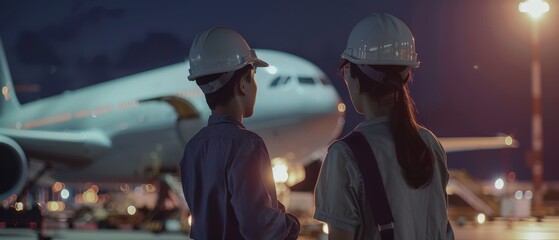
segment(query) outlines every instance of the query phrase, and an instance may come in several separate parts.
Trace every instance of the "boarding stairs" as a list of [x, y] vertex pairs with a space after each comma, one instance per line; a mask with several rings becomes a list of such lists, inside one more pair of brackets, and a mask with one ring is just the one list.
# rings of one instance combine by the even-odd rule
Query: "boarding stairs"
[[462, 170], [450, 170], [449, 172], [450, 178], [447, 187], [447, 192], [450, 194], [455, 194], [459, 196], [473, 208], [477, 211], [483, 213], [487, 216], [494, 217], [498, 215], [498, 211], [499, 207], [497, 201], [490, 196], [483, 194], [482, 188], [482, 184], [473, 179], [468, 173]]

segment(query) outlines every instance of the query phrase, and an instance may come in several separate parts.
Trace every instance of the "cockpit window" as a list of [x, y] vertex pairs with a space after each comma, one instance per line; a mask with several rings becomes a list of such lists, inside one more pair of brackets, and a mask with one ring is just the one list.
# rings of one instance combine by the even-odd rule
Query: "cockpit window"
[[273, 80], [272, 81], [270, 85], [271, 87], [275, 87], [279, 85], [284, 85], [289, 82], [290, 78], [289, 76], [285, 77], [286, 76], [279, 76]]
[[289, 76], [285, 77], [284, 81], [281, 83], [284, 85], [288, 83], [291, 78], [292, 77]]
[[281, 79], [282, 78], [278, 76], [278, 77], [273, 80], [272, 81], [270, 85], [271, 87], [275, 87], [277, 84], [278, 86], [278, 84]]
[[298, 79], [301, 84], [316, 84], [316, 83], [313, 78], [309, 77], [299, 77]]

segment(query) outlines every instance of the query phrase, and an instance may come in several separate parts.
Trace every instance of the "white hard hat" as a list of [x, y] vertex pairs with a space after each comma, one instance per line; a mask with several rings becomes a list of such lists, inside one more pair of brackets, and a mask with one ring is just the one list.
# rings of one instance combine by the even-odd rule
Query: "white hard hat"
[[258, 67], [265, 67], [269, 65], [257, 57], [255, 51], [251, 49], [243, 37], [237, 32], [231, 29], [222, 27], [215, 27], [204, 31], [195, 38], [190, 49], [189, 58], [190, 67], [188, 79], [193, 80], [205, 76], [213, 74], [230, 72], [235, 71], [249, 64], [253, 64]]
[[399, 19], [389, 14], [378, 13], [374, 13], [362, 20], [355, 26], [350, 34], [346, 48], [341, 57], [355, 64], [374, 65], [400, 65], [412, 67], [418, 67], [419, 63], [415, 49], [415, 44], [413, 36], [406, 24]]

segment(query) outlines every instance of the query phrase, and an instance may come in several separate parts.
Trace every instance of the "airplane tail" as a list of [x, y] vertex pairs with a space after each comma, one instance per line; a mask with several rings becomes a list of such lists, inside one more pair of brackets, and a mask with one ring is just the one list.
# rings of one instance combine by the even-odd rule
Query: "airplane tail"
[[3, 45], [1, 38], [0, 39], [0, 86], [1, 90], [0, 101], [0, 116], [18, 110], [20, 106], [20, 104], [16, 96], [14, 87], [12, 81]]

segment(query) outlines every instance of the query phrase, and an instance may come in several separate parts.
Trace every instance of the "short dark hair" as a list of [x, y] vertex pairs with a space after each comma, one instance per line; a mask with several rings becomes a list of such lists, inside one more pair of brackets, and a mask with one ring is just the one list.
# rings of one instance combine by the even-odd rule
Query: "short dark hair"
[[[206, 101], [211, 110], [215, 110], [216, 106], [220, 105], [224, 105], [228, 103], [234, 96], [234, 91], [236, 84], [248, 74], [253, 67], [250, 64], [240, 69], [235, 71], [235, 72], [229, 81], [222, 87], [215, 92], [207, 94], [205, 94]], [[225, 73], [219, 73], [201, 77], [196, 79], [196, 84], [201, 85], [206, 84], [215, 80]]]

